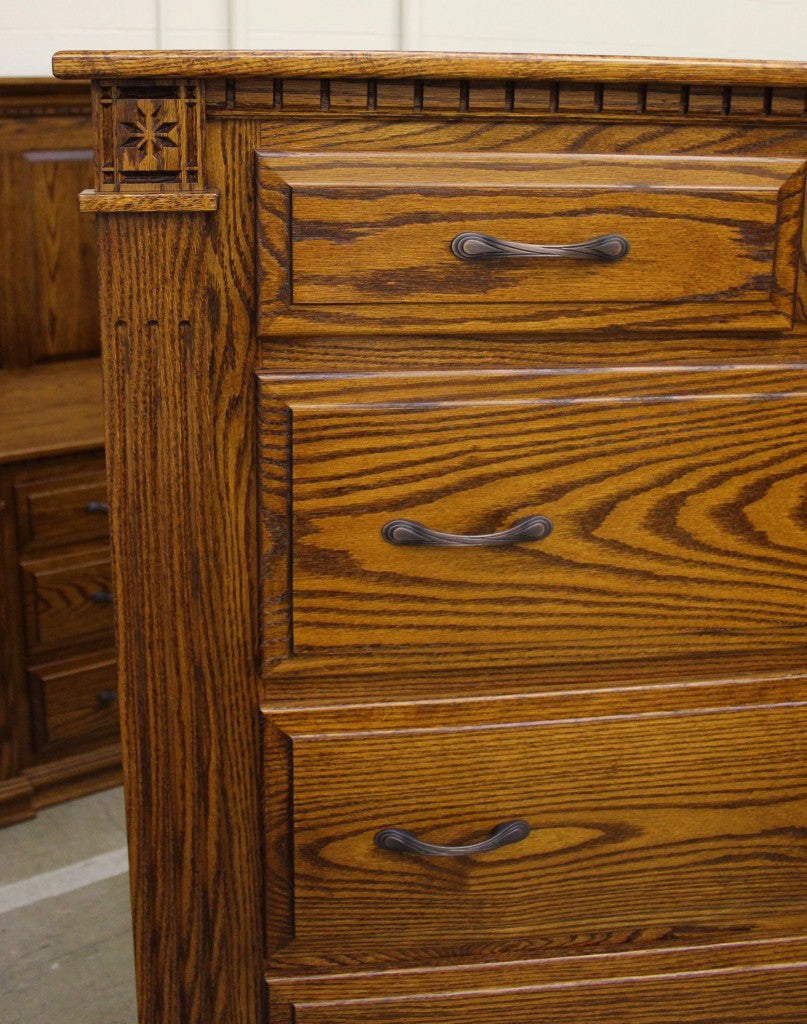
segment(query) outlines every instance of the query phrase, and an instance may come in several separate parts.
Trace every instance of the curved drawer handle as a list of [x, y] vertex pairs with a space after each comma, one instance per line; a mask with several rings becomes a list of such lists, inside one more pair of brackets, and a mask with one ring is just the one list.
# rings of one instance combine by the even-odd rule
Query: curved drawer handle
[[464, 846], [445, 846], [432, 844], [421, 841], [410, 831], [392, 827], [382, 829], [374, 837], [375, 844], [382, 849], [390, 851], [415, 853], [424, 856], [462, 856], [489, 852], [522, 841], [531, 833], [531, 826], [523, 820], [514, 820], [498, 825], [493, 829], [489, 838], [480, 842]]
[[451, 250], [456, 257], [465, 260], [475, 260], [495, 258], [561, 258], [613, 262], [623, 259], [630, 251], [630, 244], [624, 236], [613, 233], [599, 236], [584, 242], [561, 245], [540, 245], [509, 241], [475, 232], [462, 232], [451, 241]]
[[98, 513], [109, 513], [109, 505], [107, 502], [95, 501], [90, 501], [85, 504], [84, 509], [85, 513], [91, 514]]
[[429, 528], [419, 522], [406, 519], [393, 520], [384, 525], [381, 532], [384, 540], [397, 545], [410, 545], [446, 547], [499, 546], [513, 545], [524, 541], [539, 540], [547, 536], [552, 531], [552, 521], [543, 515], [536, 514], [517, 521], [510, 527], [500, 532], [491, 534], [471, 535], [444, 533]]

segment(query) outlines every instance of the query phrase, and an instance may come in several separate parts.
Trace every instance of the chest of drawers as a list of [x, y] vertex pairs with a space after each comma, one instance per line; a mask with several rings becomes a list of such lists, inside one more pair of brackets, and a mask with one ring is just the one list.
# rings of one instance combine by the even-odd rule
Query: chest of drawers
[[94, 225], [77, 209], [76, 191], [92, 182], [92, 125], [88, 82], [63, 83], [52, 79], [0, 79], [0, 827], [30, 816], [43, 806], [120, 782], [120, 762], [109, 568], [109, 532], [104, 461]]
[[[112, 524], [140, 1009], [142, 1024], [468, 1020], [663, 1024], [795, 1024], [807, 1014], [806, 548], [804, 174], [807, 163], [807, 66], [475, 55], [158, 53], [57, 55], [57, 73], [93, 77], [97, 179], [80, 203], [97, 218]], [[40, 642], [70, 627], [67, 615], [32, 622]]]

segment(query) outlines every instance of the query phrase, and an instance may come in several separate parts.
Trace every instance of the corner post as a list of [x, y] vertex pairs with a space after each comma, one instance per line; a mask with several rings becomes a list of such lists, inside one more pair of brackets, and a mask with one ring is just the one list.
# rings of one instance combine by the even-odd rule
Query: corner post
[[253, 285], [252, 155], [257, 145], [254, 122], [216, 121], [205, 129], [203, 81], [159, 78], [95, 82], [96, 189], [82, 196], [82, 208], [98, 212], [102, 346], [123, 743], [140, 1024], [259, 1024], [263, 1019], [262, 915], [256, 597], [257, 585], [254, 374], [256, 358]]

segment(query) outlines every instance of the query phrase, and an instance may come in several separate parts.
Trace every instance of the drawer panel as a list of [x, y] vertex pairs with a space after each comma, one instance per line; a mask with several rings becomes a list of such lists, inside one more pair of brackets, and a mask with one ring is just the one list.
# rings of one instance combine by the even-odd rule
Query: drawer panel
[[804, 962], [769, 966], [689, 971], [679, 974], [631, 977], [540, 986], [519, 985], [515, 978], [513, 989], [499, 987], [477, 991], [441, 992], [403, 996], [294, 1003], [293, 1020], [298, 1024], [431, 1024], [437, 1019], [443, 1024], [466, 1024], [470, 1020], [485, 1024], [580, 1024], [584, 1022], [614, 1021], [620, 1024], [801, 1024], [807, 1012], [807, 966]]
[[56, 473], [51, 477], [17, 484], [15, 488], [21, 550], [27, 550], [104, 539], [109, 535], [106, 480], [102, 459], [97, 469], [88, 472], [61, 474]]
[[[799, 374], [723, 373], [477, 375], [299, 381], [264, 378], [263, 469], [267, 563], [264, 609], [266, 654], [279, 667], [349, 664], [392, 671], [407, 662], [434, 665], [563, 664], [595, 662], [693, 654], [802, 647], [807, 619], [807, 526], [802, 511], [807, 486], [806, 397]], [[550, 535], [503, 546], [416, 546], [391, 543], [382, 533], [389, 523], [406, 519], [455, 536], [496, 535], [536, 513], [552, 520]]]
[[[262, 329], [269, 334], [308, 327], [345, 333], [391, 326], [396, 329], [493, 330], [623, 328], [665, 330], [788, 329], [793, 323], [796, 257], [801, 245], [803, 163], [794, 160], [475, 154], [295, 156], [268, 153], [259, 155], [260, 224], [263, 241]], [[593, 257], [604, 250], [583, 244], [613, 234], [628, 241], [629, 253], [614, 263]], [[457, 240], [469, 233], [495, 239], [463, 246]], [[527, 255], [524, 245], [551, 248]]]
[[25, 562], [21, 568], [22, 572], [27, 639], [30, 653], [65, 645], [76, 645], [106, 638], [111, 642], [114, 620], [111, 592], [111, 568], [108, 548], [77, 553], [64, 557]]
[[35, 736], [37, 751], [41, 753], [61, 752], [65, 748], [108, 739], [112, 741], [118, 735], [117, 667], [114, 655], [108, 654], [99, 658], [66, 661], [29, 670], [28, 676], [35, 716]]
[[[407, 959], [406, 949], [458, 956], [504, 947], [518, 951], [579, 944], [585, 934], [593, 945], [641, 944], [685, 935], [729, 939], [807, 925], [807, 703], [796, 699], [771, 705], [708, 706], [723, 692], [656, 698], [639, 689], [610, 695], [480, 702], [459, 712], [439, 706], [410, 708], [409, 727], [395, 708], [335, 715], [324, 709], [268, 717], [266, 751], [269, 940], [277, 955]], [[429, 845], [460, 847], [489, 840], [496, 826], [513, 821], [526, 821], [533, 831], [516, 843], [476, 854], [436, 855], [380, 849], [375, 839], [384, 828], [402, 829]], [[798, 697], [801, 685], [794, 682], [780, 694]]]

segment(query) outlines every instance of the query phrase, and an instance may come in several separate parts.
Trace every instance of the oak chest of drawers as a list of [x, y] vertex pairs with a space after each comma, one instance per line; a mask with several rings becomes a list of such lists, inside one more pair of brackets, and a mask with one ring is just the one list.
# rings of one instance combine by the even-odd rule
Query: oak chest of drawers
[[0, 81], [0, 826], [29, 817], [45, 805], [120, 782], [120, 763], [103, 434], [94, 226], [77, 208], [76, 191], [92, 181], [90, 84], [27, 79]]
[[[113, 538], [141, 1021], [150, 1024], [478, 1020], [660, 1024], [794, 1024], [807, 1014], [807, 706], [804, 665], [807, 585], [804, 197], [807, 162], [807, 66], [473, 55], [59, 54], [57, 72], [94, 77], [97, 180], [80, 205], [97, 214]], [[70, 633], [68, 611], [29, 623], [38, 644]], [[47, 566], [29, 584], [48, 587]]]

